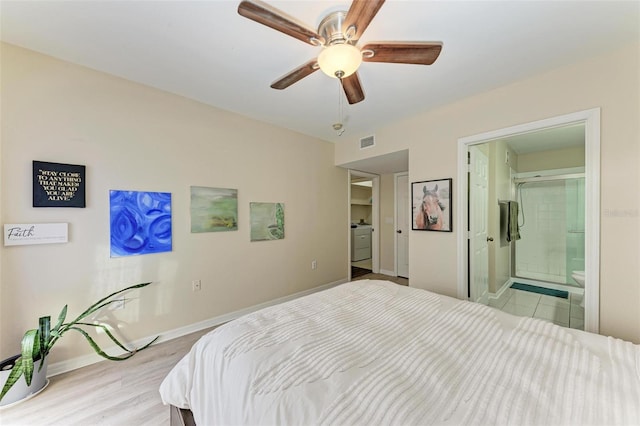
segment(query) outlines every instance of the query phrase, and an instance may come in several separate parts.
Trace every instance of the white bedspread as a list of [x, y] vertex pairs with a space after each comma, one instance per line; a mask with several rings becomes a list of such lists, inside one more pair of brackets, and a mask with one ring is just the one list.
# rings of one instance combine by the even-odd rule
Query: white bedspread
[[160, 392], [164, 403], [192, 409], [197, 425], [258, 425], [281, 424], [304, 425], [418, 425], [436, 424], [519, 425], [583, 425], [640, 424], [640, 346], [616, 339], [563, 328], [540, 320], [512, 316], [488, 307], [382, 281], [353, 282], [253, 313], [218, 328], [200, 339], [163, 381]]

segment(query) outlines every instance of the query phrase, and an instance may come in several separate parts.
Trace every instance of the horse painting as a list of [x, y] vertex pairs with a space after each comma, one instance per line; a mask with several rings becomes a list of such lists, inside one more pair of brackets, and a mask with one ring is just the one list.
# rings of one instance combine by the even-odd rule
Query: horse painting
[[437, 183], [432, 190], [428, 190], [426, 186], [423, 186], [423, 198], [416, 215], [416, 223], [417, 229], [434, 230], [444, 230], [444, 216], [443, 212], [445, 208], [444, 204], [440, 201], [438, 194], [438, 187]]

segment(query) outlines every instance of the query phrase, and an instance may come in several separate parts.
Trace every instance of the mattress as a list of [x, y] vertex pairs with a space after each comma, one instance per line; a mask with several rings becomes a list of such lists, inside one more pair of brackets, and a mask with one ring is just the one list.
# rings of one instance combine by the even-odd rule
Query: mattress
[[577, 425], [640, 424], [640, 346], [617, 339], [565, 328], [537, 319], [512, 316], [489, 307], [383, 281], [355, 281], [252, 313], [222, 326], [202, 337], [172, 370], [159, 387], [163, 403], [191, 410], [197, 425], [231, 424], [380, 425], [472, 424], [485, 425]]

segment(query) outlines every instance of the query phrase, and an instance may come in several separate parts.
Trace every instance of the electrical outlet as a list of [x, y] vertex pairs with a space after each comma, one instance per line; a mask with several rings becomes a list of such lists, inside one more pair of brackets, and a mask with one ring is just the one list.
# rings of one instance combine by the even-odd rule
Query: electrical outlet
[[316, 260], [312, 260], [311, 265], [311, 269], [313, 270], [317, 269], [317, 262]]
[[125, 298], [120, 298], [122, 299], [117, 299], [111, 304], [113, 310], [117, 310], [124, 309], [125, 305]]
[[202, 290], [201, 289], [201, 280], [193, 280], [192, 283], [192, 289], [194, 292]]

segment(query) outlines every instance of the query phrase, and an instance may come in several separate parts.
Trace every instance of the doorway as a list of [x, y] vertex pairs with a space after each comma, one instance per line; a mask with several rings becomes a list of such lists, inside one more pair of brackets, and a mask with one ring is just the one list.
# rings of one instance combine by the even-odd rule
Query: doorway
[[[396, 250], [396, 238], [398, 227], [396, 205], [397, 200], [394, 188], [396, 174], [408, 174], [408, 165], [409, 153], [408, 149], [369, 157], [347, 163], [336, 164], [348, 171], [348, 199], [347, 236], [349, 261], [347, 266], [348, 278], [351, 278], [351, 212], [351, 180], [363, 177], [373, 179], [372, 207], [372, 273], [385, 275], [380, 279], [387, 279], [404, 285], [408, 285], [408, 278], [397, 278]], [[409, 233], [402, 231], [408, 237]], [[410, 213], [407, 219], [409, 224]], [[411, 203], [405, 203], [408, 207]]]
[[349, 241], [349, 275], [350, 279], [370, 273], [379, 273], [379, 239], [376, 231], [378, 224], [379, 182], [381, 178], [377, 175], [349, 169], [349, 189], [348, 193], [350, 210], [349, 225], [350, 236]]
[[[458, 236], [458, 297], [463, 298], [470, 298], [470, 285], [477, 278], [473, 275], [477, 273], [472, 264], [473, 260], [472, 237], [474, 232], [472, 228], [477, 218], [472, 210], [477, 203], [472, 201], [473, 193], [467, 171], [469, 163], [469, 154], [473, 149], [491, 141], [506, 139], [520, 135], [524, 136], [573, 125], [582, 125], [584, 129], [584, 263], [586, 282], [584, 279], [584, 330], [598, 333], [599, 325], [599, 218], [600, 214], [599, 199], [600, 109], [592, 109], [486, 133], [460, 139], [458, 149], [458, 205], [463, 206], [458, 217], [458, 229], [468, 230], [468, 232], [460, 232]], [[489, 230], [486, 244], [498, 244], [499, 235], [491, 235], [494, 231]], [[509, 186], [509, 192], [503, 201], [514, 200], [515, 194], [515, 186]], [[497, 210], [500, 198], [490, 197], [489, 206]], [[503, 160], [506, 164], [510, 161], [508, 153]], [[551, 150], [555, 143], [549, 140]], [[483, 277], [488, 276], [490, 272], [482, 273]], [[478, 240], [477, 245], [483, 244]]]

